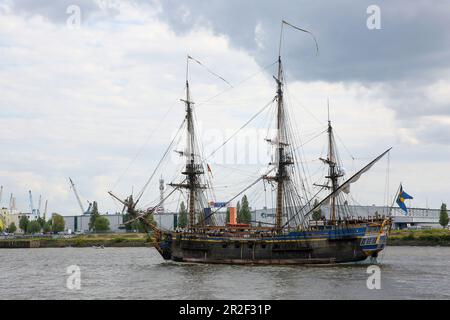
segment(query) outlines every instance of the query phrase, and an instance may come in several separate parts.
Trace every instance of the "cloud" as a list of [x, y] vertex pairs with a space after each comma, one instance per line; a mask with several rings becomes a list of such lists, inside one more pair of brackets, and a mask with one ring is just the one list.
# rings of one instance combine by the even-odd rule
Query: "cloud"
[[[450, 35], [443, 31], [450, 27], [448, 16], [450, 3], [441, 1], [416, 1], [412, 3], [408, 1], [377, 1], [381, 14], [381, 30], [369, 30], [366, 25], [367, 16], [366, 9], [373, 1], [336, 1], [331, 3], [322, 1], [283, 1], [279, 2], [267, 1], [212, 1], [207, 7], [200, 1], [162, 1], [161, 18], [169, 23], [178, 32], [182, 34], [207, 23], [219, 34], [227, 35], [232, 45], [247, 50], [262, 66], [273, 60], [278, 51], [281, 18], [312, 31], [319, 41], [320, 54], [317, 58], [314, 53], [314, 44], [308, 36], [288, 28], [284, 29], [283, 58], [290, 67], [289, 72], [294, 80], [357, 83], [367, 86], [384, 85], [385, 89], [381, 93], [386, 105], [394, 111], [401, 125], [409, 128], [414, 140], [426, 142], [437, 131], [414, 130], [422, 115], [450, 115], [450, 107], [446, 98], [450, 89], [445, 84], [441, 91], [433, 89], [442, 85], [442, 79], [448, 78], [450, 67]], [[180, 19], [179, 7], [190, 12], [189, 19]], [[439, 131], [446, 138], [436, 137], [435, 141], [447, 142], [450, 134]], [[437, 102], [435, 97], [443, 94], [442, 99]], [[233, 16], [233, 23], [229, 22], [229, 16]]]
[[[239, 80], [259, 70], [254, 60], [242, 51], [231, 49], [226, 39], [203, 29], [181, 36], [176, 35], [154, 16], [158, 9], [142, 12], [140, 7], [122, 4], [115, 18], [99, 19], [94, 23], [83, 24], [79, 30], [71, 30], [63, 23], [56, 22], [44, 16], [41, 10], [33, 15], [28, 7], [26, 15], [7, 9], [1, 14], [0, 35], [2, 62], [0, 69], [0, 85], [2, 89], [0, 125], [3, 149], [8, 156], [2, 158], [2, 166], [13, 176], [23, 177], [22, 170], [31, 175], [18, 181], [4, 178], [5, 191], [16, 193], [19, 207], [27, 208], [27, 197], [20, 195], [32, 188], [34, 192], [56, 200], [49, 207], [67, 214], [79, 212], [74, 199], [59, 196], [62, 184], [70, 192], [67, 177], [72, 176], [84, 200], [98, 199], [103, 189], [104, 199], [111, 185], [125, 170], [139, 149], [145, 144], [132, 168], [126, 172], [117, 189], [118, 193], [128, 194], [133, 184], [137, 189], [143, 185], [184, 115], [184, 107], [179, 100], [183, 94], [186, 54], [189, 53], [232, 82]], [[204, 69], [192, 67], [193, 97], [201, 109], [201, 102], [229, 87], [213, 78]], [[239, 116], [251, 114], [252, 110], [241, 109], [221, 118], [223, 122], [238, 122]], [[100, 207], [111, 212], [114, 208], [110, 200], [99, 200]], [[229, 72], [224, 60], [238, 65], [238, 72]], [[207, 116], [203, 121], [217, 121], [216, 116], [206, 110]], [[240, 98], [242, 103], [251, 96], [250, 92]], [[246, 88], [255, 89], [261, 82], [254, 87], [249, 81]], [[58, 183], [54, 188], [46, 188], [46, 184]], [[218, 110], [224, 108], [217, 99]], [[258, 98], [253, 100], [259, 106]]]
[[[206, 6], [197, 1], [181, 2], [103, 2], [87, 1], [3, 1], [0, 5], [0, 135], [2, 140], [1, 179], [7, 193], [16, 193], [19, 209], [28, 209], [27, 191], [31, 189], [49, 200], [49, 210], [69, 214], [79, 214], [79, 209], [68, 183], [69, 175], [74, 179], [83, 202], [97, 200], [102, 211], [111, 212], [122, 209], [105, 194], [110, 189], [127, 196], [133, 187], [135, 195], [152, 172], [184, 116], [184, 107], [178, 100], [183, 97], [186, 55], [190, 54], [233, 84], [233, 90], [203, 69], [194, 65], [190, 69], [191, 90], [199, 122], [199, 132], [207, 154], [223, 142], [212, 138], [219, 129], [219, 136], [229, 136], [274, 96], [273, 66], [260, 70], [275, 61], [281, 17], [315, 31], [322, 52], [316, 57], [311, 39], [287, 29], [283, 51], [287, 82], [286, 97], [298, 125], [299, 134], [307, 140], [326, 126], [326, 99], [330, 98], [331, 112], [346, 168], [351, 172], [391, 145], [395, 145], [391, 162], [392, 180], [416, 185], [418, 177], [405, 178], [405, 168], [431, 168], [417, 190], [408, 189], [420, 200], [437, 191], [430, 202], [436, 206], [443, 197], [444, 184], [438, 184], [435, 178], [443, 168], [442, 159], [448, 157], [448, 64], [445, 33], [436, 31], [446, 26], [443, 16], [447, 5], [438, 1], [433, 8], [420, 1], [406, 6], [382, 1], [382, 30], [370, 31], [365, 27], [366, 1], [355, 5], [345, 0], [337, 4], [284, 1], [279, 6], [273, 2], [211, 2]], [[212, 163], [218, 198], [225, 200], [261, 173], [261, 163], [236, 166], [219, 163]], [[366, 180], [361, 182], [358, 198], [365, 203], [380, 203], [375, 189], [383, 190], [386, 169], [382, 165]], [[321, 178], [315, 162], [324, 149], [325, 140], [317, 139], [305, 146], [305, 158], [312, 163], [309, 169], [314, 179]], [[266, 129], [270, 114], [265, 113], [249, 126], [250, 145], [260, 151], [266, 147], [257, 130]], [[81, 29], [67, 29], [67, 5], [79, 5], [81, 9]], [[166, 182], [176, 181], [176, 163], [170, 163], [163, 169]], [[158, 185], [154, 182], [141, 203], [150, 203], [159, 197]], [[245, 144], [236, 143], [238, 155], [246, 152]], [[261, 151], [261, 161], [268, 155]]]
[[[447, 14], [450, 4], [442, 1], [433, 1], [433, 6], [427, 1], [417, 1], [413, 4], [407, 1], [378, 1], [381, 12], [381, 30], [369, 30], [365, 24], [368, 17], [366, 10], [372, 1], [340, 1], [331, 3], [322, 1], [284, 1], [280, 2], [266, 1], [212, 1], [208, 6], [202, 5], [202, 1], [162, 1], [161, 18], [167, 21], [180, 33], [193, 29], [207, 21], [217, 33], [229, 36], [231, 43], [237, 46], [245, 48], [254, 54], [259, 62], [270, 62], [277, 53], [281, 18], [294, 24], [308, 29], [315, 33], [321, 48], [320, 58], [316, 59], [314, 52], [314, 44], [307, 35], [285, 28], [283, 54], [293, 67], [291, 71], [297, 79], [343, 81], [382, 81], [398, 79], [409, 79], [413, 76], [429, 76], [430, 70], [437, 72], [444, 66], [449, 67], [448, 59], [450, 46], [449, 35], [443, 32], [449, 25]], [[264, 30], [267, 50], [261, 51], [253, 33], [256, 26]], [[180, 19], [180, 7], [190, 11], [190, 19]], [[228, 22], [232, 15], [233, 23]]]

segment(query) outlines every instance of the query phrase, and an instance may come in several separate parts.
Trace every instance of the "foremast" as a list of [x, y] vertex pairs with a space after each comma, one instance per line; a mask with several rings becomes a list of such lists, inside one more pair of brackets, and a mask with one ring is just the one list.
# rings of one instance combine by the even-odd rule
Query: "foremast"
[[204, 174], [203, 165], [197, 161], [198, 157], [197, 156], [198, 154], [193, 115], [193, 101], [191, 101], [188, 73], [189, 56], [187, 60], [186, 81], [186, 99], [179, 99], [185, 103], [186, 111], [186, 126], [187, 136], [185, 152], [180, 153], [186, 157], [186, 164], [182, 174], [186, 176], [185, 182], [179, 183], [170, 183], [169, 185], [173, 187], [187, 189], [189, 194], [188, 205], [188, 211], [189, 219], [188, 226], [191, 230], [195, 228], [196, 223], [195, 218], [196, 210], [195, 205], [198, 191], [206, 187], [200, 183], [200, 175]]

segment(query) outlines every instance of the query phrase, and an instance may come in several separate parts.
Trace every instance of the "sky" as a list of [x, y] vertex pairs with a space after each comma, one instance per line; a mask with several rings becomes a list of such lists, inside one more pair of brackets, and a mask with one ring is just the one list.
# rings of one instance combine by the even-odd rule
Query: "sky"
[[[28, 190], [32, 190], [34, 204], [37, 208], [39, 195], [48, 202], [49, 211], [69, 215], [81, 213], [68, 180], [73, 178], [85, 208], [88, 201], [97, 200], [101, 212], [114, 212], [122, 208], [106, 192], [112, 190], [122, 197], [139, 191], [147, 180], [179, 127], [184, 115], [183, 99], [187, 53], [194, 57], [210, 70], [233, 84], [232, 88], [198, 64], [191, 63], [189, 76], [201, 141], [207, 155], [274, 97], [276, 67], [281, 19], [313, 32], [320, 48], [317, 55], [311, 36], [285, 27], [283, 34], [282, 55], [286, 78], [286, 99], [293, 116], [298, 134], [305, 142], [327, 126], [327, 101], [345, 169], [350, 174], [391, 146], [392, 151], [351, 189], [356, 203], [381, 205], [391, 202], [399, 183], [414, 197], [409, 205], [436, 208], [443, 202], [450, 202], [450, 33], [450, 1], [289, 1], [164, 1], [64, 0], [60, 1], [0, 0], [0, 132], [2, 151], [0, 159], [0, 183], [3, 187], [1, 205], [8, 208], [10, 193], [16, 197], [17, 209], [29, 212]], [[226, 200], [258, 176], [268, 160], [265, 142], [268, 114], [263, 114], [242, 131], [243, 137], [234, 139], [210, 160], [217, 201]], [[303, 152], [311, 182], [320, 180], [322, 172], [317, 165], [318, 157], [324, 154], [325, 136], [304, 145]], [[162, 174], [166, 183], [175, 182], [180, 160], [171, 152], [169, 162], [152, 182], [143, 202], [150, 204], [159, 197], [157, 179]], [[369, 27], [373, 11], [367, 9], [372, 5], [379, 7], [379, 29]], [[268, 202], [260, 192], [254, 192], [251, 205], [258, 207]], [[178, 199], [166, 204], [173, 207]]]

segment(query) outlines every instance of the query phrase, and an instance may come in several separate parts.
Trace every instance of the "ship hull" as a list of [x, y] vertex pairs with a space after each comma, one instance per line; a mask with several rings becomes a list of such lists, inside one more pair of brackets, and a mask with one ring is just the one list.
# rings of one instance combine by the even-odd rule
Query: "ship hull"
[[165, 243], [165, 259], [181, 262], [208, 263], [233, 264], [275, 265], [300, 264], [330, 264], [356, 262], [365, 260], [370, 256], [374, 257], [385, 247], [386, 235], [365, 235], [365, 228], [361, 228], [339, 233], [295, 233], [284, 236], [265, 238], [252, 238], [218, 237], [201, 235], [174, 233], [168, 234]]
[[250, 249], [244, 241], [239, 248], [224, 248], [220, 245], [207, 243], [201, 250], [184, 247], [173, 246], [171, 259], [174, 261], [185, 262], [208, 263], [237, 264], [257, 264], [261, 265], [284, 264], [330, 264], [348, 262], [355, 262], [364, 260], [368, 257], [363, 251], [358, 249], [354, 241], [345, 241], [338, 244], [334, 243], [322, 243], [312, 249], [292, 249], [291, 243], [279, 243], [280, 248], [276, 249], [271, 246], [267, 246], [263, 248], [257, 244]]

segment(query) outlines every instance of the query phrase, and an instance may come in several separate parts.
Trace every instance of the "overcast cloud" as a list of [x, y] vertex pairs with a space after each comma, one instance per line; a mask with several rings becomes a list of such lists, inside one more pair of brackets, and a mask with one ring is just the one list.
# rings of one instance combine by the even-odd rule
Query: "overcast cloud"
[[[289, 92], [301, 132], [313, 132], [326, 120], [326, 99], [330, 98], [334, 124], [346, 147], [341, 154], [350, 153], [358, 159], [352, 161], [348, 154], [346, 166], [350, 168], [363, 165], [368, 159], [392, 145], [390, 187], [393, 194], [400, 180], [414, 197], [414, 205], [438, 207], [441, 201], [449, 201], [450, 109], [450, 34], [450, 1], [336, 1], [331, 3], [322, 1], [62, 1], [0, 0], [0, 130], [3, 152], [0, 161], [0, 184], [4, 186], [2, 205], [6, 207], [10, 192], [16, 195], [19, 209], [27, 211], [27, 191], [32, 188], [36, 200], [39, 193], [49, 200], [50, 210], [68, 214], [79, 213], [67, 181], [69, 175], [75, 180], [84, 199], [98, 200], [103, 211], [114, 211], [119, 209], [105, 194], [112, 188], [124, 195], [142, 186], [183, 117], [183, 106], [177, 102], [183, 92], [185, 53], [190, 53], [231, 82], [236, 84], [276, 60], [281, 18], [312, 31], [318, 40], [321, 53], [316, 57], [311, 37], [285, 28], [283, 51]], [[225, 129], [237, 128], [274, 95], [272, 68], [203, 106], [199, 121], [204, 131], [217, 129], [217, 118]], [[357, 200], [365, 204], [382, 203], [386, 167], [385, 163], [360, 182], [360, 191], [354, 193]], [[199, 69], [192, 68], [193, 95], [196, 101], [203, 101], [226, 89], [226, 85]], [[381, 30], [370, 30], [366, 27], [367, 7], [375, 3], [381, 8]], [[67, 7], [76, 4], [81, 8], [81, 29], [67, 29]], [[235, 180], [226, 180], [227, 168], [216, 167], [217, 185], [242, 183]], [[312, 145], [307, 150], [306, 159], [316, 159], [323, 145]], [[222, 191], [222, 198], [232, 195], [233, 189]], [[257, 166], [247, 170], [258, 172]], [[124, 178], [118, 180], [128, 167]]]

